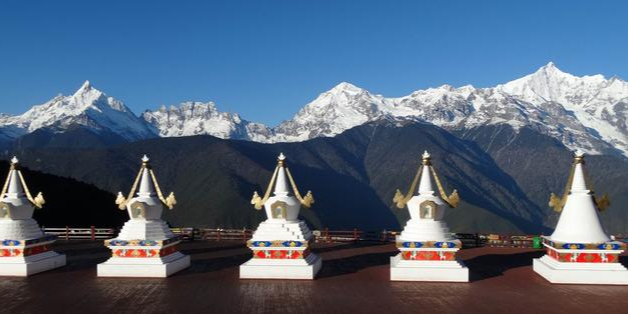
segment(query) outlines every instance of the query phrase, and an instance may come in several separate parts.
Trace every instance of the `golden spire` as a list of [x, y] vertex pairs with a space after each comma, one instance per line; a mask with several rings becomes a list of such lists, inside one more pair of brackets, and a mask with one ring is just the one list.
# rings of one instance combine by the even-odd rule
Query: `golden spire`
[[302, 197], [288, 168], [285, 161], [287, 157], [281, 152], [277, 159], [277, 164], [263, 198], [259, 196], [258, 192], [255, 190], [251, 200], [251, 204], [258, 210], [261, 210], [263, 208], [264, 204], [270, 197], [271, 192], [274, 185], [278, 177], [279, 171], [284, 171], [289, 180], [292, 189], [295, 196], [303, 206], [309, 208], [315, 201], [311, 192], [312, 191], [308, 191], [304, 197]]
[[[0, 193], [0, 197], [4, 197], [5, 193], [11, 190], [10, 185], [16, 184], [18, 187], [21, 186], [28, 201], [32, 203], [36, 208], [42, 208], [46, 202], [44, 198], [42, 193], [40, 192], [33, 198], [19, 168], [19, 161], [15, 155], [11, 160], [10, 171], [2, 190]], [[11, 176], [13, 172], [15, 176]], [[13, 182], [17, 180], [20, 182]], [[14, 178], [14, 180], [11, 179]]]
[[[560, 198], [552, 192], [550, 195], [549, 206], [554, 209], [555, 212], [561, 212], [565, 205], [576, 179], [578, 181], [578, 185], [583, 185], [584, 189], [588, 190], [591, 195], [594, 193], [593, 187], [590, 179], [588, 180], [584, 167], [585, 163], [584, 152], [579, 149], [574, 154], [574, 158], [570, 172], [562, 197]], [[592, 196], [598, 211], [604, 211], [610, 204], [610, 200], [608, 194], [606, 193], [599, 197]], [[577, 175], [576, 173], [579, 167], [580, 169]]]
[[459, 200], [459, 195], [455, 189], [450, 196], [446, 194], [438, 176], [432, 165], [431, 160], [431, 156], [426, 150], [422, 155], [422, 160], [420, 165], [409, 189], [405, 196], [397, 189], [394, 198], [393, 196], [393, 201], [398, 208], [404, 208], [409, 200], [413, 197], [413, 193], [420, 178], [423, 171], [431, 172], [435, 180], [440, 196], [449, 206], [453, 208], [457, 207]]
[[173, 191], [170, 193], [167, 198], [164, 198], [155, 175], [149, 163], [150, 160], [146, 154], [141, 159], [142, 163], [141, 167], [137, 175], [130, 192], [127, 198], [120, 191], [118, 194], [115, 202], [118, 206], [120, 210], [125, 210], [127, 204], [134, 196], [143, 175], [148, 175], [154, 186], [157, 193], [158, 198], [164, 205], [170, 209], [173, 209], [177, 202]]

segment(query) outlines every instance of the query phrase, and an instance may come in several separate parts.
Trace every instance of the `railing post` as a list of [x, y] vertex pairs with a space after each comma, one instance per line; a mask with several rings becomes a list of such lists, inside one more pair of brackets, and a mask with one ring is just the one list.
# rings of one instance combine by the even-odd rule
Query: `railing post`
[[95, 240], [95, 226], [91, 226], [91, 240]]
[[243, 228], [242, 233], [242, 241], [246, 243], [246, 228]]
[[385, 228], [382, 233], [381, 241], [385, 243], [386, 241], [386, 232], [387, 232]]
[[329, 233], [329, 229], [327, 226], [325, 229], [325, 238], [327, 243], [331, 242], [330, 236]]
[[354, 235], [354, 242], [356, 242], [357, 244], [358, 240], [358, 233], [357, 228], [354, 228], [353, 237]]
[[219, 243], [221, 239], [221, 229], [218, 229], [217, 240]]
[[65, 237], [66, 241], [69, 240], [69, 226], [66, 226], [66, 230]]

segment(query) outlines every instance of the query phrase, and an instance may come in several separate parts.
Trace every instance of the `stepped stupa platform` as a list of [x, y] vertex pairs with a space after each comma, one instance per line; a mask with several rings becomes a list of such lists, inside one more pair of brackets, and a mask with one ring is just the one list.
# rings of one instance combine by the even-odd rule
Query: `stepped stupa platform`
[[28, 276], [45, 271], [64, 266], [66, 262], [66, 257], [51, 250], [52, 243], [56, 240], [55, 236], [47, 235], [42, 231], [37, 223], [32, 217], [35, 209], [44, 207], [45, 202], [42, 192], [33, 197], [19, 168], [17, 158], [13, 156], [9, 173], [0, 193], [0, 276]]
[[[201, 313], [210, 310], [215, 313], [392, 313], [418, 313], [424, 311], [440, 313], [495, 313], [524, 314], [533, 313], [556, 314], [623, 313], [628, 306], [628, 286], [582, 285], [554, 285], [534, 273], [531, 259], [544, 255], [542, 250], [486, 247], [460, 250], [456, 256], [470, 268], [470, 283], [424, 282], [389, 282], [389, 258], [399, 253], [395, 244], [364, 243], [352, 244], [312, 244], [312, 251], [325, 260], [316, 280], [242, 280], [238, 279], [239, 265], [250, 259], [250, 249], [241, 241], [204, 241], [182, 242], [179, 247], [182, 253], [192, 255], [192, 266], [166, 279], [142, 278], [97, 278], [94, 263], [108, 259], [111, 253], [100, 241], [58, 241], [54, 246], [55, 251], [68, 255], [68, 266], [27, 278], [11, 277], [2, 278], [0, 288], [3, 304], [0, 312], [15, 313], [36, 313], [56, 309], [60, 312], [97, 314], [104, 313], [136, 314], [141, 313]], [[628, 261], [628, 257], [624, 253], [619, 260], [625, 265]]]
[[190, 257], [181, 253], [177, 249], [180, 239], [172, 233], [166, 222], [161, 219], [164, 206], [172, 210], [176, 202], [173, 192], [166, 198], [162, 193], [153, 171], [149, 163], [149, 158], [145, 155], [142, 159], [142, 165], [127, 199], [120, 192], [116, 201], [119, 209], [128, 211], [130, 219], [123, 226], [118, 236], [114, 239], [106, 240], [105, 244], [112, 252], [111, 258], [97, 266], [99, 277], [167, 277], [189, 266], [190, 262]]
[[595, 196], [593, 187], [585, 172], [584, 152], [576, 151], [570, 174], [562, 198], [551, 195], [549, 205], [553, 207], [555, 211], [560, 212], [560, 217], [555, 230], [551, 235], [543, 237], [543, 242], [548, 254], [534, 261], [534, 270], [550, 282], [562, 284], [605, 284], [628, 285], [628, 269], [619, 263], [619, 255], [626, 250], [626, 244], [612, 239], [605, 231], [601, 223], [598, 212], [603, 210], [611, 203], [606, 194], [600, 197]]
[[[445, 193], [442, 185], [431, 162], [431, 156], [426, 150], [422, 156], [420, 165], [409, 190], [404, 197], [398, 189], [393, 200], [399, 209], [407, 206], [410, 217], [403, 230], [396, 240], [397, 247], [400, 253], [391, 259], [390, 274], [390, 280], [397, 281], [434, 281], [465, 282], [469, 281], [469, 269], [455, 257], [462, 245], [460, 240], [454, 238], [443, 219], [446, 208], [455, 208], [460, 200], [456, 191], [449, 196]], [[433, 183], [435, 181], [440, 195], [435, 194]], [[418, 184], [418, 195], [413, 194]]]
[[310, 247], [313, 236], [306, 223], [298, 219], [301, 206], [310, 207], [314, 200], [310, 191], [303, 198], [297, 189], [296, 184], [286, 164], [286, 156], [282, 153], [278, 158], [277, 165], [271, 178], [265, 194], [262, 198], [256, 191], [251, 202], [258, 210], [264, 209], [267, 219], [260, 224], [247, 244], [253, 252], [253, 258], [240, 266], [240, 278], [245, 279], [314, 279], [322, 264], [321, 258], [311, 252]]

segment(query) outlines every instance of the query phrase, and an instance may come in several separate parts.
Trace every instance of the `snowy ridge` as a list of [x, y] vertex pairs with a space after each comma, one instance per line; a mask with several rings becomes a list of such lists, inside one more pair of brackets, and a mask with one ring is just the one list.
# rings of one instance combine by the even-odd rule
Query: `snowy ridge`
[[184, 102], [178, 106], [162, 107], [156, 111], [146, 110], [142, 116], [146, 121], [158, 129], [160, 136], [166, 137], [189, 136], [203, 134], [207, 134], [226, 139], [237, 139], [264, 142], [270, 141], [272, 134], [272, 130], [263, 124], [254, 123], [241, 119], [238, 114], [224, 113], [220, 113], [213, 102]]
[[[593, 133], [592, 136], [606, 142], [627, 154], [628, 150], [628, 129], [625, 121], [628, 116], [628, 83], [618, 78], [605, 79], [602, 75], [577, 77], [559, 70], [552, 62], [535, 72], [535, 73], [496, 87], [501, 90], [538, 106], [547, 106], [551, 104], [561, 107], [581, 123], [587, 133]], [[590, 153], [600, 153], [597, 151], [588, 149]]]
[[59, 96], [18, 116], [0, 115], [0, 138], [15, 138], [40, 128], [48, 127], [61, 132], [70, 125], [79, 124], [97, 131], [107, 130], [118, 134], [131, 141], [159, 136], [166, 137], [186, 136], [207, 134], [226, 139], [237, 139], [268, 143], [304, 141], [313, 138], [334, 136], [356, 126], [381, 119], [426, 122], [451, 130], [463, 130], [485, 125], [507, 124], [518, 130], [525, 126], [557, 139], [569, 148], [580, 148], [590, 154], [618, 152], [628, 156], [628, 83], [618, 78], [607, 79], [600, 75], [578, 77], [563, 72], [550, 62], [532, 74], [495, 87], [477, 88], [469, 85], [456, 88], [448, 85], [416, 91], [404, 97], [388, 98], [344, 82], [323, 93], [306, 105], [290, 119], [273, 128], [245, 120], [235, 113], [220, 112], [213, 102], [185, 102], [178, 105], [145, 111], [140, 117], [135, 116], [125, 105], [95, 89], [87, 81], [73, 96]]
[[606, 79], [601, 75], [578, 77], [562, 72], [551, 62], [530, 75], [493, 88], [475, 88], [469, 85], [457, 88], [448, 85], [416, 91], [407, 96], [396, 98], [386, 98], [371, 93], [348, 83], [342, 83], [321, 95], [302, 109], [290, 120], [284, 122], [275, 128], [275, 141], [300, 141], [319, 136], [334, 136], [352, 127], [387, 116], [428, 122], [452, 130], [462, 130], [484, 125], [507, 124], [517, 130], [525, 126], [553, 137], [572, 149], [580, 148], [593, 155], [616, 150], [628, 156], [628, 133], [626, 123], [628, 115], [628, 83], [617, 78]]

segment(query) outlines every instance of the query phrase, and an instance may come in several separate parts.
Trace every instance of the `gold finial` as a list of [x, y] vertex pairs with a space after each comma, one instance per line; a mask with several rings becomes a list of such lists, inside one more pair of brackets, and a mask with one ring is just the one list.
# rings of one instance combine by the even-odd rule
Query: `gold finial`
[[584, 152], [579, 149], [577, 149], [574, 154], [574, 164], [578, 164], [579, 163], [584, 164]]
[[149, 169], [151, 168], [149, 163], [150, 159], [146, 154], [141, 158], [142, 164], [142, 168], [149, 168]]
[[610, 205], [610, 199], [608, 193], [606, 193], [601, 196], [602, 197], [595, 197], [594, 200], [598, 210], [599, 211], [601, 212], [607, 209]]
[[172, 210], [177, 203], [174, 193], [175, 192], [171, 192], [167, 198], [165, 198], [165, 202], [164, 202], [167, 207]]
[[115, 204], [119, 206], [117, 207], [121, 210], [125, 210], [126, 208], [127, 198], [121, 193], [123, 192], [118, 192], [117, 199], [116, 197]]
[[422, 165], [431, 165], [431, 156], [427, 151], [424, 151], [423, 155], [422, 153]]
[[44, 207], [43, 206], [46, 202], [44, 198], [42, 193], [40, 191], [33, 200], [33, 204], [34, 203], [36, 207], [40, 208]]
[[11, 170], [13, 170], [17, 169], [17, 168], [19, 161], [16, 156], [13, 156], [12, 160], [11, 158]]
[[252, 198], [250, 202], [253, 206], [254, 204], [255, 209], [260, 210], [262, 209], [265, 201], [260, 197], [257, 191], [254, 191], [253, 197]]
[[278, 166], [282, 166], [281, 167], [285, 166], [285, 162], [286, 156], [282, 153], [280, 153], [278, 157]]
[[556, 212], [561, 212], [564, 204], [564, 197], [560, 198], [556, 195], [553, 193], [550, 194], [550, 199], [548, 203], [549, 207], [553, 209]]
[[308, 191], [305, 196], [300, 200], [303, 206], [307, 207], [305, 208], [310, 208], [311, 206], [315, 201], [314, 199], [311, 191]]

